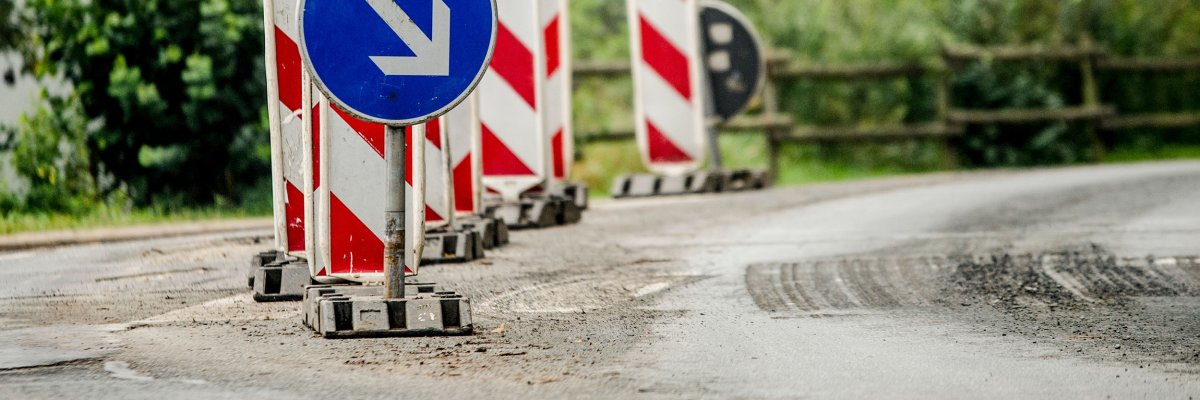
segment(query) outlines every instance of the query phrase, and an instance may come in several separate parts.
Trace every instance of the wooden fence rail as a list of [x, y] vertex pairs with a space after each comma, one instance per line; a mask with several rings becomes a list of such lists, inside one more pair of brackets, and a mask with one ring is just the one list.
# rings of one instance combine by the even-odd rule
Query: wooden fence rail
[[[1142, 128], [1174, 128], [1200, 126], [1200, 111], [1135, 115], [1122, 115], [1111, 105], [1104, 105], [1096, 75], [1100, 73], [1152, 73], [1200, 71], [1200, 57], [1180, 58], [1114, 58], [1108, 49], [1085, 39], [1081, 45], [1057, 47], [1015, 46], [977, 47], [944, 45], [941, 56], [944, 67], [932, 67], [916, 63], [890, 63], [847, 65], [809, 65], [792, 63], [788, 52], [774, 51], [767, 61], [767, 86], [763, 95], [761, 113], [737, 118], [720, 128], [723, 133], [760, 133], [766, 135], [772, 171], [777, 171], [780, 145], [791, 142], [871, 141], [922, 139], [946, 140], [963, 134], [966, 125], [1021, 124], [1060, 121], [1079, 121], [1088, 123], [1088, 133], [1094, 136], [1096, 129], [1119, 130]], [[910, 78], [929, 78], [935, 81], [936, 114], [934, 120], [887, 126], [815, 126], [799, 124], [788, 114], [779, 110], [777, 85], [782, 82], [802, 80], [821, 81], [883, 81]], [[1081, 72], [1082, 104], [1054, 108], [981, 110], [958, 109], [953, 106], [950, 86], [958, 69], [970, 62], [1042, 62], [1077, 63]], [[576, 79], [621, 77], [630, 75], [629, 61], [580, 61], [573, 66]], [[635, 137], [632, 128], [578, 134], [581, 143], [629, 140]]]

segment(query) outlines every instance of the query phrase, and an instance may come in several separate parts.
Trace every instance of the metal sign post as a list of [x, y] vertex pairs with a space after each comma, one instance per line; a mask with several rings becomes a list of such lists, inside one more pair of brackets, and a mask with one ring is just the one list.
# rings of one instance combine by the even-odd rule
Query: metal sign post
[[705, 125], [708, 135], [711, 164], [710, 176], [720, 191], [758, 188], [764, 185], [766, 171], [752, 170], [727, 171], [723, 168], [719, 142], [718, 128], [744, 111], [759, 94], [765, 84], [765, 59], [762, 43], [748, 18], [733, 6], [718, 0], [701, 0], [699, 16], [706, 76], [704, 80], [706, 117]]
[[[381, 298], [345, 296], [312, 300], [310, 326], [328, 337], [470, 332], [469, 302], [460, 296], [406, 297], [404, 279], [408, 268], [415, 274], [419, 267], [424, 221], [424, 163], [425, 121], [441, 116], [462, 102], [479, 82], [491, 59], [497, 36], [497, 15], [494, 0], [419, 0], [400, 3], [395, 0], [369, 0], [348, 2], [340, 0], [300, 0], [298, 18], [301, 55], [316, 84], [334, 106], [357, 119], [387, 125], [383, 140], [386, 175], [384, 266], [384, 289]], [[406, 140], [404, 127], [413, 126], [413, 209], [406, 210]], [[325, 296], [311, 288], [306, 296]]]
[[386, 297], [392, 299], [405, 298], [404, 281], [405, 276], [404, 267], [409, 256], [408, 247], [413, 244], [405, 244], [405, 230], [406, 168], [405, 161], [406, 143], [403, 126], [393, 126], [389, 125], [386, 132], [387, 193], [385, 214], [386, 230], [385, 252], [384, 259]]
[[724, 2], [713, 0], [702, 0], [700, 4], [700, 22], [706, 78], [703, 83], [705, 93], [711, 94], [705, 98], [706, 128], [708, 136], [711, 168], [720, 173], [723, 167], [719, 143], [718, 127], [743, 111], [760, 92], [765, 82], [765, 66], [761, 42], [748, 20], [739, 10]]

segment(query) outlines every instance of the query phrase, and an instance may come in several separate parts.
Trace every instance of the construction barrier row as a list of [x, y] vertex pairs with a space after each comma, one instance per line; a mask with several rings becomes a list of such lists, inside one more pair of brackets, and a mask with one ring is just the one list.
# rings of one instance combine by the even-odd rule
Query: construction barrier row
[[[537, 228], [578, 222], [587, 206], [588, 188], [569, 181], [575, 152], [572, 125], [571, 39], [567, 0], [495, 0], [496, 31], [491, 63], [469, 98], [448, 113], [407, 131], [407, 155], [406, 241], [418, 244], [416, 257], [404, 265], [406, 275], [417, 275], [421, 264], [470, 261], [484, 256], [485, 251], [508, 242], [508, 229]], [[357, 290], [340, 287], [384, 282], [387, 172], [384, 125], [355, 118], [318, 91], [300, 53], [300, 0], [264, 0], [276, 247], [255, 257], [249, 281], [259, 301], [294, 300], [309, 294], [330, 301]], [[729, 89], [746, 102], [756, 94], [755, 75], [746, 76], [726, 52], [743, 46], [729, 20], [701, 18], [702, 7], [736, 11], [720, 2], [691, 0], [628, 0], [638, 147], [650, 175], [623, 177], [613, 187], [617, 198], [754, 189], [769, 185], [770, 178], [754, 171], [722, 171], [712, 132], [722, 120]], [[321, 306], [314, 303], [312, 327], [337, 337], [334, 320], [318, 316]], [[447, 309], [445, 325], [459, 329], [470, 313]], [[462, 300], [443, 292], [438, 299]], [[418, 284], [417, 293], [434, 290]], [[377, 0], [371, 7], [389, 7]]]

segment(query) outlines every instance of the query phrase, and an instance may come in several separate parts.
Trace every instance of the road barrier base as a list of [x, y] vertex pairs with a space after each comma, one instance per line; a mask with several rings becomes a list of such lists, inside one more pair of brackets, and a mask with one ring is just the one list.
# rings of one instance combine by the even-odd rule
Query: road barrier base
[[[320, 321], [319, 314], [319, 301], [327, 295], [333, 295], [350, 297], [371, 296], [382, 296], [384, 286], [376, 285], [348, 284], [338, 284], [334, 285], [312, 285], [305, 288], [302, 307], [305, 324], [315, 329], [319, 326]], [[405, 293], [412, 295], [431, 295], [436, 294], [437, 290], [435, 283], [419, 283], [407, 282]]]
[[630, 198], [744, 191], [763, 189], [773, 184], [773, 179], [767, 171], [745, 169], [728, 171], [703, 171], [677, 176], [664, 176], [643, 174], [626, 176], [615, 179], [611, 191], [614, 198]]
[[582, 220], [582, 213], [584, 209], [572, 198], [565, 198], [559, 207], [558, 213], [556, 217], [556, 222], [560, 225], [566, 225], [578, 223]]
[[515, 203], [500, 203], [488, 207], [489, 214], [502, 221], [511, 229], [532, 229], [578, 223], [582, 218], [582, 211], [573, 199], [555, 195], [536, 194], [528, 196]]
[[563, 193], [565, 197], [572, 199], [576, 206], [581, 210], [587, 210], [589, 205], [589, 190], [586, 184], [570, 182], [563, 187]]
[[477, 231], [468, 229], [460, 229], [456, 227], [450, 227], [428, 232], [425, 236], [425, 245], [422, 255], [422, 264], [439, 264], [468, 262], [484, 257], [484, 251], [483, 240]]
[[304, 295], [304, 287], [312, 283], [308, 264], [304, 260], [284, 260], [282, 261], [275, 261], [262, 266], [253, 268], [253, 278], [251, 282], [254, 300], [258, 302], [300, 301]]
[[305, 324], [326, 338], [358, 338], [377, 337], [469, 335], [473, 329], [469, 299], [452, 292], [433, 292], [431, 284], [424, 284], [415, 291], [407, 291], [408, 295], [402, 299], [385, 299], [383, 286], [322, 285], [310, 286], [306, 289], [303, 306]]
[[491, 217], [484, 217], [483, 216], [460, 219], [456, 221], [456, 229], [466, 231], [473, 231], [477, 233], [484, 250], [488, 250], [508, 244], [509, 240], [508, 235], [508, 228], [506, 224], [499, 220]]
[[285, 261], [287, 258], [284, 252], [276, 250], [270, 250], [255, 254], [251, 258], [250, 267], [247, 271], [247, 287], [253, 288], [254, 286], [256, 270], [266, 265], [279, 261]]

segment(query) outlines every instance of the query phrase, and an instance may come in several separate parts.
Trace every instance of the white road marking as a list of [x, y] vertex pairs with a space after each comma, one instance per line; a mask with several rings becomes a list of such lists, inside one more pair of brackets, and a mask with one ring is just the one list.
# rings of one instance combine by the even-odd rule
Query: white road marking
[[140, 381], [153, 381], [155, 378], [145, 375], [130, 368], [129, 363], [122, 361], [109, 361], [104, 363], [104, 370], [110, 373], [111, 376], [118, 379]]

